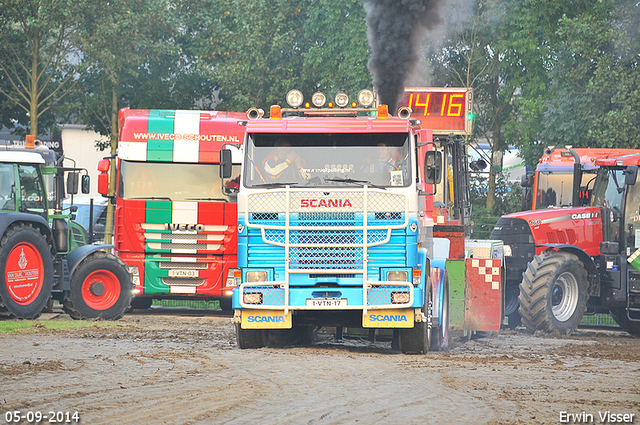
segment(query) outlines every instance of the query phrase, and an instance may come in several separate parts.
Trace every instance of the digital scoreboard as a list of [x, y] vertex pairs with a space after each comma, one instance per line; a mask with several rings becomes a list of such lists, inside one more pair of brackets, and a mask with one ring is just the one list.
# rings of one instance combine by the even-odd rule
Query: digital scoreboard
[[421, 121], [421, 128], [433, 130], [434, 134], [471, 134], [472, 124], [472, 89], [460, 88], [406, 88], [401, 98], [399, 106], [407, 106], [412, 109], [411, 117]]

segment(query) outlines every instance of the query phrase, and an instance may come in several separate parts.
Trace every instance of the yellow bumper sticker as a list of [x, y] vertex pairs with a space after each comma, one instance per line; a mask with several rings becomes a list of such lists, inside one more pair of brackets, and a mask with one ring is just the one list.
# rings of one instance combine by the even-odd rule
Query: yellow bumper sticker
[[292, 329], [292, 314], [291, 310], [285, 317], [284, 310], [241, 310], [241, 325], [242, 329]]
[[363, 327], [368, 328], [414, 328], [414, 309], [380, 309], [378, 310], [368, 310], [366, 315], [363, 315]]

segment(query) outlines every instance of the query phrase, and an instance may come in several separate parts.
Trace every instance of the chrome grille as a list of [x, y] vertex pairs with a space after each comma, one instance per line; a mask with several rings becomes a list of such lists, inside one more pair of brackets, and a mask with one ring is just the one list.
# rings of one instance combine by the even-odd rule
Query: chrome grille
[[208, 268], [208, 263], [204, 263], [202, 262], [198, 263], [194, 262], [157, 262], [159, 269], [187, 269], [204, 270]]

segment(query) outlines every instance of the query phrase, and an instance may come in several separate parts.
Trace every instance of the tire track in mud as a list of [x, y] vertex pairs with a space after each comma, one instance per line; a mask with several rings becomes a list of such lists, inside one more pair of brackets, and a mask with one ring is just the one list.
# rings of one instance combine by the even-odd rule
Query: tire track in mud
[[32, 334], [0, 335], [0, 410], [79, 411], [84, 424], [138, 423], [161, 424], [259, 424], [442, 423], [558, 423], [559, 411], [596, 413], [600, 410], [637, 413], [640, 388], [635, 377], [640, 369], [640, 341], [619, 333], [612, 337], [586, 333], [564, 338], [539, 337], [516, 332], [500, 332], [488, 338], [456, 343], [450, 351], [419, 356], [407, 356], [391, 350], [389, 342], [358, 340], [334, 341], [330, 334], [314, 346], [241, 350], [235, 347], [233, 326], [227, 316], [191, 318], [136, 315], [122, 319], [122, 327], [43, 332]]

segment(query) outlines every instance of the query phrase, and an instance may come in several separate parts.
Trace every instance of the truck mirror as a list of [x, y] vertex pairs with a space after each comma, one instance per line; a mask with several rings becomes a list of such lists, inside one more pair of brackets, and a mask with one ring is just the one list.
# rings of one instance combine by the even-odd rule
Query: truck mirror
[[628, 185], [634, 185], [636, 181], [638, 170], [638, 166], [634, 165], [631, 165], [627, 166], [623, 173], [624, 173], [625, 177], [625, 184]]
[[438, 151], [429, 151], [425, 153], [424, 173], [426, 184], [438, 184], [441, 182], [442, 174], [442, 153]]
[[100, 173], [98, 176], [98, 192], [102, 195], [106, 196], [108, 195], [109, 187], [109, 174], [107, 173]]
[[69, 172], [67, 178], [67, 192], [70, 194], [74, 194], [74, 195], [78, 193], [79, 176], [78, 172]]
[[82, 175], [81, 182], [81, 192], [84, 194], [88, 194], [90, 191], [90, 176], [88, 175]]
[[232, 175], [232, 154], [231, 150], [227, 149], [220, 150], [220, 177], [223, 179], [230, 178]]
[[524, 187], [528, 188], [533, 186], [533, 178], [534, 176], [530, 174], [525, 174], [521, 176], [521, 187], [526, 188]]

